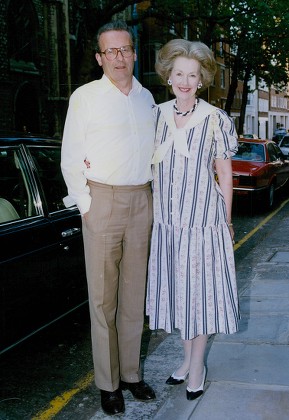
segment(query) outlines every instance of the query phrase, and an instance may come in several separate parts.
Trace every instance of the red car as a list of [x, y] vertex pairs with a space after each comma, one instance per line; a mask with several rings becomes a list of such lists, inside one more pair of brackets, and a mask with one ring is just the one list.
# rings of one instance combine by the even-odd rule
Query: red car
[[241, 196], [250, 198], [254, 201], [261, 196], [265, 201], [266, 206], [270, 208], [274, 205], [275, 191], [286, 185], [289, 179], [289, 164], [278, 145], [274, 142], [269, 140], [259, 140], [254, 139], [240, 138], [238, 151], [236, 155], [232, 157], [233, 183], [234, 196]]

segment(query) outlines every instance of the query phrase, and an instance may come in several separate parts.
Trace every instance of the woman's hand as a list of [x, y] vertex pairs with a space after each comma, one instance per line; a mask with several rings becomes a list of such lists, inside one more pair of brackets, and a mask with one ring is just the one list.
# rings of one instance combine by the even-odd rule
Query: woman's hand
[[229, 228], [232, 240], [233, 246], [235, 243], [234, 237], [235, 235], [234, 228], [232, 223], [228, 223]]
[[83, 214], [82, 216], [86, 221], [89, 213], [89, 212], [87, 212]]

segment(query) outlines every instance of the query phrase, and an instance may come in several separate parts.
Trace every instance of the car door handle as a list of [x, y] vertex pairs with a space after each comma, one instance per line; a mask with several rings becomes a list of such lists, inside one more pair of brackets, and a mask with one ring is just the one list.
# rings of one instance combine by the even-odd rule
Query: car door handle
[[79, 228], [72, 228], [67, 230], [66, 230], [61, 233], [61, 236], [64, 238], [77, 234], [82, 230]]

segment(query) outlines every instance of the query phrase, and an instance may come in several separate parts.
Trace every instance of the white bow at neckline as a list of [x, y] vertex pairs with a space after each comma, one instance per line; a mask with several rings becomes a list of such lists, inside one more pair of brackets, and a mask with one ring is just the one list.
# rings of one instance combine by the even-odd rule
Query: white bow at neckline
[[174, 100], [158, 105], [161, 111], [168, 126], [169, 131], [171, 132], [171, 136], [168, 136], [165, 142], [160, 145], [156, 150], [153, 157], [152, 162], [154, 164], [161, 162], [164, 158], [171, 145], [174, 144], [174, 149], [184, 156], [189, 158], [189, 153], [187, 143], [187, 131], [190, 129], [195, 127], [209, 115], [216, 111], [217, 108], [209, 104], [205, 100], [200, 99], [196, 113], [193, 113], [186, 125], [182, 128], [177, 128], [174, 119], [173, 106]]

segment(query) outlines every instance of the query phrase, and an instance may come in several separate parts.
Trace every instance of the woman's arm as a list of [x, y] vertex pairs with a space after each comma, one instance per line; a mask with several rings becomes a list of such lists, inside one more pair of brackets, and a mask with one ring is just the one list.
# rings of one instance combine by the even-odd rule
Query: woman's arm
[[233, 186], [232, 169], [231, 159], [215, 159], [215, 165], [218, 178], [218, 182], [223, 194], [225, 202], [227, 215], [227, 221], [230, 229], [232, 240], [234, 236], [234, 232], [231, 218], [232, 210], [233, 190]]

